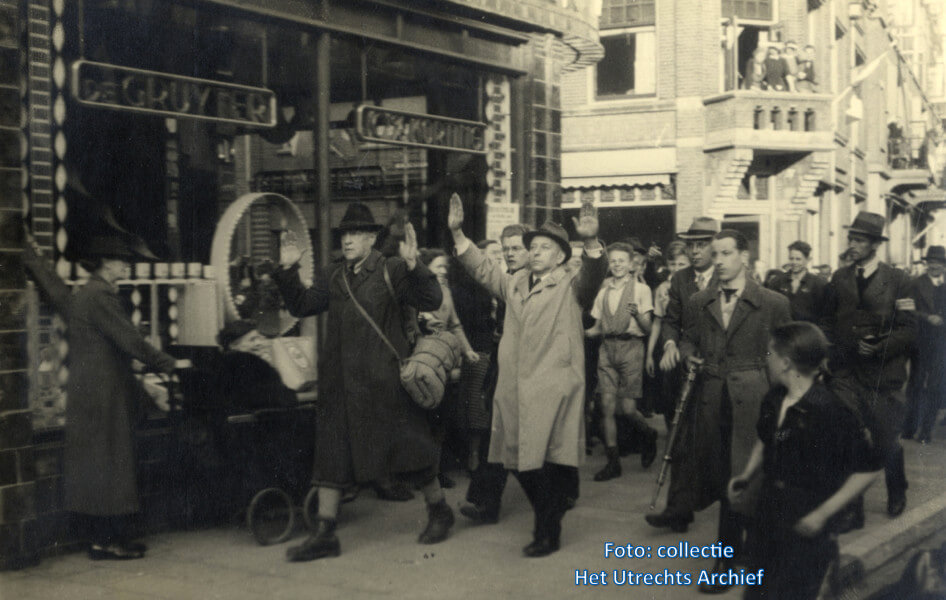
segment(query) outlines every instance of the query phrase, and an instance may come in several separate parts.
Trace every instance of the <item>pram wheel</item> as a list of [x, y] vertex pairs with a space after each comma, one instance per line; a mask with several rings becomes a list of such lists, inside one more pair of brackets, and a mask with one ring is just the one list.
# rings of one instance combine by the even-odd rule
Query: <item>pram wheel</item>
[[295, 523], [295, 511], [292, 500], [288, 493], [278, 488], [266, 488], [255, 495], [252, 500], [247, 511], [247, 525], [257, 541], [261, 545], [267, 545], [281, 543], [289, 539], [292, 534]]

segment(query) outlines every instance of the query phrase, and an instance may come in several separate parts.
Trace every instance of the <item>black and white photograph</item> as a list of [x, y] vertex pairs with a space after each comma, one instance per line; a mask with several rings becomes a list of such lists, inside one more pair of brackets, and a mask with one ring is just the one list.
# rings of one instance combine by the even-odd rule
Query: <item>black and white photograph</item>
[[946, 599], [946, 195], [946, 0], [0, 0], [0, 600], [539, 599], [581, 597], [878, 600]]

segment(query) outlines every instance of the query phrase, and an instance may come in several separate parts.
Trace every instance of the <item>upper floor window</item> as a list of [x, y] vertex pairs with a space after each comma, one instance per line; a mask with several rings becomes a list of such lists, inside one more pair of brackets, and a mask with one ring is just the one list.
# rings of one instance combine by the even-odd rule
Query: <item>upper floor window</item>
[[722, 0], [722, 17], [725, 18], [733, 16], [743, 20], [764, 21], [771, 21], [774, 19], [773, 8], [775, 0]]
[[603, 31], [600, 40], [605, 51], [605, 57], [596, 65], [596, 95], [598, 99], [613, 99], [625, 97], [656, 94], [656, 70], [655, 33], [653, 28], [632, 29], [616, 33]]
[[604, 0], [600, 22], [600, 29], [649, 25], [653, 25], [655, 21], [655, 0]]

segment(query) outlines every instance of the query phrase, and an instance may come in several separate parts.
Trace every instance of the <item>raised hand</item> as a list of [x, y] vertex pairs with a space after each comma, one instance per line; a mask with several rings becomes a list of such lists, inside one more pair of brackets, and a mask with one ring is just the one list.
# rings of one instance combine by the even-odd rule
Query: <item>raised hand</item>
[[584, 240], [594, 238], [598, 235], [599, 225], [597, 210], [590, 201], [584, 201], [581, 206], [578, 218], [572, 218], [575, 229], [579, 237]]
[[448, 215], [448, 228], [451, 232], [455, 232], [461, 230], [464, 219], [464, 213], [462, 201], [460, 197], [456, 192], [450, 198], [450, 203]]
[[300, 261], [305, 251], [300, 249], [293, 236], [289, 236], [289, 232], [282, 232], [280, 239], [280, 247], [279, 251], [280, 265], [288, 267]]
[[417, 263], [418, 251], [417, 236], [412, 224], [408, 222], [404, 227], [405, 239], [399, 242], [399, 253], [401, 257], [405, 262], [409, 271], [414, 269]]

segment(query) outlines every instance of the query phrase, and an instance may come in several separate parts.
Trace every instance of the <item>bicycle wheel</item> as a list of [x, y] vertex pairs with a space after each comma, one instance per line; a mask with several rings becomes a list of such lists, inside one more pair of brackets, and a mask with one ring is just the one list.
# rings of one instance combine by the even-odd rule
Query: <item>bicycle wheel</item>
[[295, 523], [295, 512], [291, 497], [284, 491], [278, 488], [267, 488], [257, 493], [252, 500], [247, 511], [247, 525], [257, 542], [261, 545], [269, 545], [286, 541], [292, 533]]

